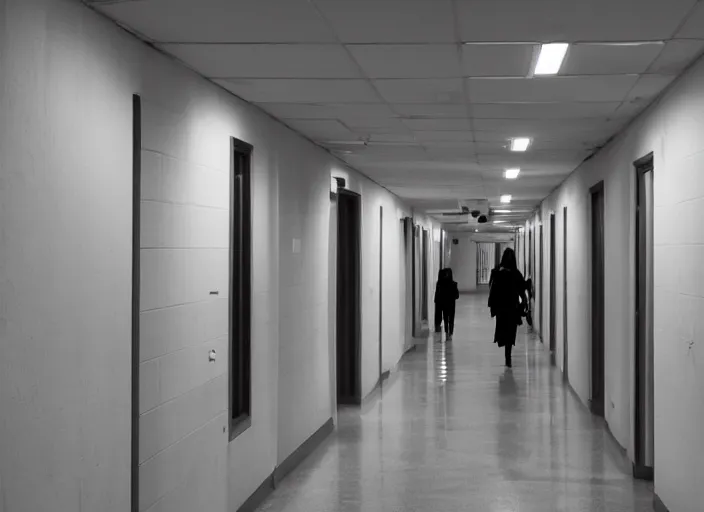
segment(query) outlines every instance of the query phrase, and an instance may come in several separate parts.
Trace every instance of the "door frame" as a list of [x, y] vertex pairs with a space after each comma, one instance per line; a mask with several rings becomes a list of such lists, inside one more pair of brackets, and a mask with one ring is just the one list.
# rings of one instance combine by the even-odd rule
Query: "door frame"
[[[647, 247], [641, 246], [641, 225], [642, 221], [641, 210], [640, 179], [648, 172], [654, 173], [654, 155], [652, 152], [647, 155], [635, 161], [634, 164], [636, 182], [635, 187], [636, 200], [635, 205], [635, 295], [634, 363], [634, 451], [633, 474], [635, 478], [652, 481], [654, 477], [654, 468], [646, 464], [642, 459], [642, 453], [644, 449], [645, 437], [645, 427], [643, 423], [647, 421], [645, 405], [641, 399], [643, 382], [646, 377], [641, 375], [641, 360], [646, 357], [641, 351], [642, 346], [640, 318], [642, 282], [641, 284], [641, 269], [642, 263], [647, 261], [647, 255], [642, 252]], [[651, 372], [653, 363], [651, 360]], [[651, 203], [650, 208], [654, 208]], [[654, 211], [650, 213], [654, 215]]]
[[[590, 188], [591, 226], [591, 325], [591, 367], [590, 408], [593, 414], [604, 418], [606, 409], [605, 362], [605, 323], [604, 319], [605, 307], [605, 205], [604, 182], [602, 181]], [[594, 198], [600, 195], [601, 199], [601, 232], [600, 253], [598, 254], [594, 242], [595, 227], [594, 222]], [[595, 263], [600, 263], [601, 286], [598, 288], [598, 274]], [[600, 314], [595, 316], [595, 305], [600, 310]], [[600, 291], [600, 297], [595, 297], [595, 290]], [[595, 390], [601, 392], [596, 395]], [[597, 338], [597, 328], [599, 332]]]

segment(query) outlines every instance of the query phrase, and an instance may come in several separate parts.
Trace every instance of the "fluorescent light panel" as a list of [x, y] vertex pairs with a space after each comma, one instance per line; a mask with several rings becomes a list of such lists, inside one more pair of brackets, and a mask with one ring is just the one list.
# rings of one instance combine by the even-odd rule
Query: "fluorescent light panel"
[[517, 179], [517, 178], [520, 173], [520, 168], [514, 168], [512, 169], [507, 169], [505, 172], [505, 178], [508, 179]]
[[494, 210], [493, 213], [504, 214], [510, 214], [514, 212], [511, 210]]
[[502, 195], [500, 199], [501, 203], [506, 204], [511, 203], [512, 197], [511, 195]]
[[495, 219], [494, 224], [500, 224], [505, 223], [508, 221], [502, 220], [496, 220]]
[[530, 146], [531, 140], [530, 138], [515, 138], [511, 140], [511, 151], [518, 152], [525, 152], [528, 148]]
[[565, 57], [569, 45], [566, 43], [553, 43], [542, 45], [534, 73], [534, 75], [555, 75], [559, 72]]

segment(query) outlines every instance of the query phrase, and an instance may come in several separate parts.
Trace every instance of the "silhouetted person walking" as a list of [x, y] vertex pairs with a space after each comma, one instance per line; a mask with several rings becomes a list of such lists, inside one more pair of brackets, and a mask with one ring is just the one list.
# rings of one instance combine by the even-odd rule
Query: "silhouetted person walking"
[[511, 354], [516, 340], [517, 327], [522, 323], [521, 318], [528, 303], [525, 294], [526, 286], [523, 276], [517, 268], [515, 253], [511, 248], [505, 250], [499, 268], [494, 274], [489, 300], [489, 305], [492, 317], [496, 317], [495, 340], [499, 347], [505, 347], [506, 367], [512, 368]]
[[452, 341], [452, 337], [454, 332], [455, 304], [459, 296], [458, 285], [453, 279], [453, 274], [451, 268], [441, 269], [438, 275], [435, 294], [435, 332], [441, 332], [441, 323], [445, 323], [446, 341]]

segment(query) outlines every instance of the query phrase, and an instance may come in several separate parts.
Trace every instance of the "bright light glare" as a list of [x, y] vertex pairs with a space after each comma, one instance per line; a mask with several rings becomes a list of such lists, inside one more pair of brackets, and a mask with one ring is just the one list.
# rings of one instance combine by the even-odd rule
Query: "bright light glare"
[[511, 151], [518, 152], [525, 152], [528, 148], [532, 139], [526, 138], [516, 138], [511, 140]]
[[511, 203], [512, 197], [511, 195], [502, 195], [500, 199], [501, 203], [502, 203], [506, 204]]
[[554, 43], [542, 45], [534, 73], [534, 75], [554, 75], [558, 73], [561, 67], [569, 45], [566, 43]]
[[502, 220], [497, 220], [493, 222], [495, 223], [493, 224], [500, 224], [505, 223], [508, 221]]
[[494, 210], [494, 213], [505, 214], [509, 214], [513, 212], [510, 210]]
[[520, 173], [520, 168], [515, 168], [511, 169], [507, 169], [505, 172], [505, 178], [508, 179], [516, 179]]

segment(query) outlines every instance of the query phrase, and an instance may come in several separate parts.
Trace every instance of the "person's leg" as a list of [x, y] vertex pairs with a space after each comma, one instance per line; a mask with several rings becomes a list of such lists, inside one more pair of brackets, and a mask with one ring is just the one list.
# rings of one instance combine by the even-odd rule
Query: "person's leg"
[[455, 303], [453, 302], [452, 304], [448, 306], [448, 315], [449, 331], [451, 336], [455, 335], [454, 334], [455, 311]]
[[441, 333], [442, 331], [442, 307], [437, 302], [435, 305], [435, 332], [437, 333]]
[[512, 351], [513, 345], [510, 343], [506, 343], [505, 348], [505, 356], [506, 366], [509, 368], [513, 367], [512, 366]]
[[448, 305], [443, 306], [443, 320], [445, 331], [446, 337], [448, 340], [451, 339], [451, 335], [450, 316], [450, 309]]

